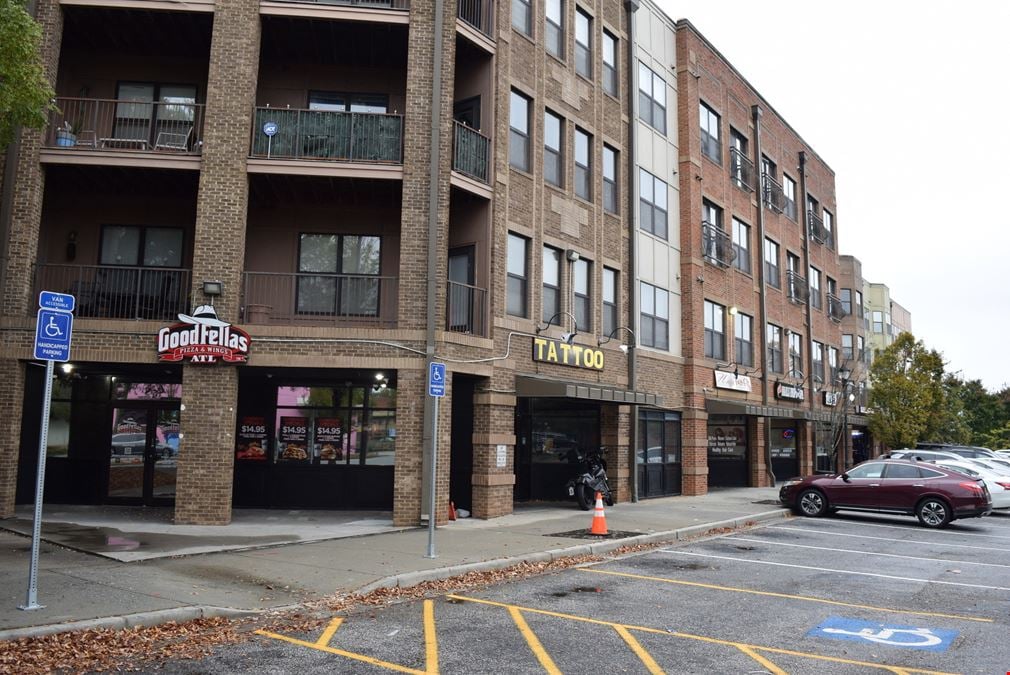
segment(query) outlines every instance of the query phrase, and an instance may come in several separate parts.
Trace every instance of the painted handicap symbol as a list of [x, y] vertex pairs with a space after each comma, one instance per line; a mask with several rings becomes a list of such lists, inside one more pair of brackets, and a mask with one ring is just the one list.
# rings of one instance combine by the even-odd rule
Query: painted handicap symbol
[[62, 337], [63, 333], [61, 328], [55, 321], [55, 316], [51, 315], [49, 317], [49, 323], [44, 328], [46, 335], [51, 338]]
[[823, 628], [824, 633], [851, 635], [876, 643], [898, 646], [915, 647], [928, 647], [939, 645], [943, 640], [940, 636], [933, 634], [930, 628], [894, 629], [885, 628], [875, 632], [870, 628], [863, 628], [858, 631], [850, 631], [838, 628]]

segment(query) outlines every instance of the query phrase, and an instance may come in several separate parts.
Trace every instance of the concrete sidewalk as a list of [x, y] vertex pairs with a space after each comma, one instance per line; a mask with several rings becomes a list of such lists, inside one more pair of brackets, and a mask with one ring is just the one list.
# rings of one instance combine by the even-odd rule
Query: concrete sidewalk
[[[601, 553], [630, 544], [686, 538], [721, 528], [735, 528], [784, 517], [774, 488], [719, 489], [701, 497], [671, 497], [609, 507], [606, 512], [609, 530], [631, 536], [598, 540], [581, 538], [593, 515], [568, 505], [519, 508], [515, 514], [487, 521], [464, 518], [436, 530], [436, 559], [427, 559], [427, 529], [394, 530], [387, 515], [301, 511], [284, 526], [277, 524], [278, 512], [237, 512], [233, 526], [191, 529], [184, 534], [143, 512], [118, 520], [117, 535], [130, 546], [149, 541], [153, 531], [159, 555], [128, 556], [129, 562], [71, 549], [45, 541], [41, 549], [38, 600], [46, 608], [28, 612], [16, 608], [25, 602], [31, 539], [10, 531], [0, 531], [0, 640], [84, 628], [129, 626], [188, 620], [202, 616], [232, 616], [295, 605], [329, 595], [365, 592], [378, 587], [404, 586], [471, 571], [505, 567], [523, 561], [538, 561], [593, 552]], [[74, 513], [55, 507], [44, 512], [44, 537], [83, 549], [108, 547], [108, 520], [94, 517], [95, 509]], [[28, 531], [25, 520], [0, 521], [0, 528]], [[67, 522], [68, 518], [91, 519], [95, 536], [88, 537], [88, 524]]]

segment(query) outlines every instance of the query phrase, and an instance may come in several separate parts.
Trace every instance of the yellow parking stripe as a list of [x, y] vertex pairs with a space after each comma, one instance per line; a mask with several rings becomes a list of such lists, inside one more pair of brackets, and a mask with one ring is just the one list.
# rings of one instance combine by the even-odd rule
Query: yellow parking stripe
[[738, 649], [756, 661], [767, 669], [767, 670], [774, 675], [787, 675], [787, 673], [773, 663], [750, 648], [741, 645], [737, 645]]
[[316, 645], [325, 647], [330, 645], [329, 643], [343, 621], [343, 618], [337, 617], [332, 620], [316, 642]]
[[815, 597], [781, 593], [679, 580], [583, 567], [577, 571], [622, 577], [716, 590], [741, 593], [803, 601], [890, 613], [897, 613], [976, 622], [993, 623], [994, 619], [989, 618], [922, 611], [908, 609], [890, 608], [838, 601]]
[[666, 675], [663, 671], [651, 656], [630, 632], [623, 626], [615, 626], [616, 630], [632, 650], [640, 659], [652, 675]]
[[561, 675], [561, 672], [548, 654], [539, 640], [529, 627], [522, 615], [519, 609], [513, 606], [509, 606], [508, 610], [513, 620], [516, 624], [531, 650], [549, 675]]
[[850, 665], [854, 665], [885, 670], [892, 672], [919, 673], [926, 675], [953, 675], [948, 673], [881, 664], [771, 647], [738, 642], [668, 630], [610, 622], [586, 617], [532, 608], [465, 596], [450, 594], [446, 598], [505, 608], [510, 611], [514, 608], [519, 611], [538, 614], [598, 625], [605, 625], [614, 628], [621, 626], [629, 630], [672, 636], [715, 644], [730, 646], [738, 649], [745, 648], [758, 651], [788, 655]]
[[426, 661], [426, 673], [429, 675], [438, 675], [439, 669], [437, 639], [435, 627], [434, 612], [434, 605], [432, 600], [425, 600], [423, 609]]

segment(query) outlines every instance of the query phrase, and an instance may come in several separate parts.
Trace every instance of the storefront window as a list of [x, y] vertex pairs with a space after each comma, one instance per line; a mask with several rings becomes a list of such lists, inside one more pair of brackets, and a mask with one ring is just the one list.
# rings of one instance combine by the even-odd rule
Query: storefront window
[[113, 378], [111, 389], [113, 399], [118, 400], [176, 400], [181, 399], [182, 384], [172, 383], [132, 382]]
[[746, 418], [742, 416], [711, 416], [708, 425], [708, 451], [710, 458], [745, 459], [747, 450]]
[[[46, 454], [47, 458], [62, 457], [67, 457], [69, 452], [71, 400], [56, 400], [57, 391], [54, 387], [50, 410], [47, 437], [47, 443]], [[69, 391], [66, 395], [69, 399]]]
[[798, 435], [798, 431], [795, 425], [789, 424], [783, 425], [776, 423], [772, 425], [771, 432], [770, 454], [773, 459], [796, 459], [796, 452]]

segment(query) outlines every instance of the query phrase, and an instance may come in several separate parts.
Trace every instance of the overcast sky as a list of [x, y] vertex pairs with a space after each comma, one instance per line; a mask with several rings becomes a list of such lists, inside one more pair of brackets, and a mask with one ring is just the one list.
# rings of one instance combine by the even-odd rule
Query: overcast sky
[[954, 2], [770, 0], [764, 3], [734, 0], [656, 0], [672, 19], [687, 18], [745, 77], [836, 173], [838, 251], [861, 259], [864, 279], [889, 286], [892, 299], [911, 311], [913, 333], [929, 347], [943, 353], [948, 373], [961, 370], [963, 379], [980, 379], [991, 392], [1010, 384], [1010, 205], [1010, 42], [1010, 4], [1002, 0], [965, 0]]

